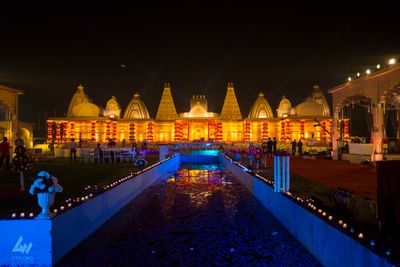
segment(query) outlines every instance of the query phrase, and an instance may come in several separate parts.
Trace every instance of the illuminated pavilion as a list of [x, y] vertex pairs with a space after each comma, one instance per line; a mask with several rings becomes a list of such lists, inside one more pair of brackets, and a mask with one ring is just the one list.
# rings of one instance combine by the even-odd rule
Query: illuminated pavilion
[[33, 123], [24, 122], [20, 121], [19, 116], [19, 96], [23, 95], [23, 91], [5, 86], [0, 84], [0, 142], [2, 141], [3, 137], [7, 137], [11, 145], [13, 146], [16, 139], [19, 138], [23, 140], [26, 147], [31, 148], [33, 145]]
[[[303, 140], [314, 139], [318, 143], [325, 143], [331, 140], [332, 120], [328, 103], [318, 86], [314, 86], [312, 93], [306, 100], [293, 107], [289, 99], [283, 96], [276, 111], [275, 115], [263, 93], [259, 93], [257, 98], [251, 108], [247, 118], [243, 118], [234, 89], [233, 83], [228, 83], [227, 90], [221, 113], [209, 112], [206, 95], [194, 95], [190, 101], [190, 111], [181, 113], [177, 113], [171, 91], [171, 85], [166, 82], [155, 118], [151, 118], [145, 104], [138, 93], [134, 94], [123, 115], [121, 108], [114, 96], [106, 103], [106, 108], [104, 109], [97, 105], [85, 94], [84, 87], [80, 85], [71, 100], [65, 118], [48, 118], [48, 139], [60, 143], [72, 138], [94, 143], [99, 142], [106, 142], [111, 138], [118, 143], [125, 139], [126, 143], [139, 142], [146, 140], [150, 142], [162, 143], [200, 141], [247, 142], [252, 141], [256, 142], [275, 137], [279, 141]], [[345, 136], [348, 136], [348, 124], [345, 120]]]

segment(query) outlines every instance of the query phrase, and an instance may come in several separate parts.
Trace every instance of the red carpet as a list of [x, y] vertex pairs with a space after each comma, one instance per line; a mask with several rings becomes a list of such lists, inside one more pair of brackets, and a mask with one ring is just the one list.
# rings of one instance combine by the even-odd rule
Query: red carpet
[[291, 158], [291, 172], [315, 182], [324, 184], [334, 189], [338, 187], [343, 187], [347, 189], [352, 190], [354, 194], [365, 197], [369, 197], [376, 199], [377, 194], [376, 191], [377, 185], [376, 168], [372, 166], [359, 164], [355, 164], [344, 161], [324, 160], [323, 159], [307, 160], [295, 157], [297, 158]]

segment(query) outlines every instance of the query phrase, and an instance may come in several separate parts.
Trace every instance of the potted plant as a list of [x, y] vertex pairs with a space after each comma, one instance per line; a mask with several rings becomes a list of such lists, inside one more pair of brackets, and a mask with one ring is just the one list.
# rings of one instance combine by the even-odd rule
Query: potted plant
[[55, 215], [49, 211], [50, 206], [52, 206], [54, 202], [55, 193], [62, 192], [63, 190], [62, 186], [58, 184], [58, 179], [49, 173], [45, 171], [40, 171], [34, 181], [29, 190], [30, 194], [34, 195], [36, 194], [38, 198], [38, 203], [42, 210], [40, 214], [35, 219], [49, 219]]

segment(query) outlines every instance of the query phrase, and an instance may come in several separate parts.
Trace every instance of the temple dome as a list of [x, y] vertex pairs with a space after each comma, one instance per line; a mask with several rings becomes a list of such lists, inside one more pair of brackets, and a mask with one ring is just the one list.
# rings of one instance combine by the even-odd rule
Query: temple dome
[[97, 117], [100, 115], [101, 109], [97, 105], [93, 104], [91, 99], [89, 99], [89, 98], [84, 91], [84, 87], [81, 85], [79, 85], [75, 93], [70, 102], [67, 113], [67, 117]]
[[258, 95], [258, 97], [252, 106], [249, 113], [248, 118], [258, 119], [261, 118], [274, 118], [272, 110], [268, 102], [265, 98], [263, 93], [261, 91]]
[[324, 95], [321, 91], [318, 85], [314, 85], [313, 88], [313, 92], [311, 95], [311, 99], [315, 102], [321, 105], [322, 105], [323, 109], [321, 114], [319, 115], [324, 116], [330, 116], [330, 109], [327, 101]]
[[107, 117], [114, 118], [118, 118], [120, 117], [121, 109], [117, 101], [115, 96], [112, 96], [108, 101], [106, 105], [106, 109], [104, 112], [104, 116]]
[[280, 102], [278, 107], [277, 112], [278, 117], [283, 117], [285, 113], [287, 115], [285, 116], [292, 115], [293, 115], [291, 102], [284, 96], [283, 96]]
[[88, 102], [84, 103], [83, 103], [76, 105], [72, 108], [71, 117], [97, 117], [100, 115], [101, 109], [96, 105], [92, 103]]
[[124, 119], [149, 119], [150, 117], [146, 106], [138, 93], [135, 93], [126, 110], [124, 114]]
[[323, 112], [323, 105], [319, 104], [315, 102], [310, 98], [307, 99], [307, 100], [301, 103], [295, 107], [296, 115], [299, 116], [322, 116]]

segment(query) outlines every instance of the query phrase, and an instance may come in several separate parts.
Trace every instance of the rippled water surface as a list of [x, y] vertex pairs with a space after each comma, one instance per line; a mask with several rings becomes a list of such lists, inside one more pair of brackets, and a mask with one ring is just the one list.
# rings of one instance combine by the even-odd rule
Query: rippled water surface
[[58, 265], [64, 266], [256, 266], [320, 266], [314, 257], [297, 241], [283, 227], [244, 187], [238, 180], [229, 173], [223, 173], [214, 165], [200, 168], [191, 166], [184, 166], [166, 181], [152, 186], [146, 190], [97, 231], [65, 257]]

